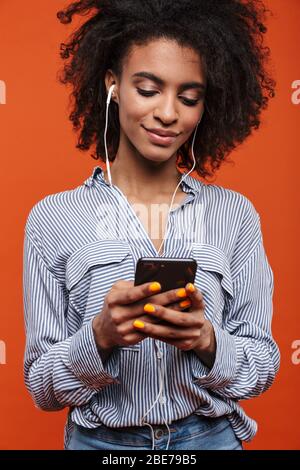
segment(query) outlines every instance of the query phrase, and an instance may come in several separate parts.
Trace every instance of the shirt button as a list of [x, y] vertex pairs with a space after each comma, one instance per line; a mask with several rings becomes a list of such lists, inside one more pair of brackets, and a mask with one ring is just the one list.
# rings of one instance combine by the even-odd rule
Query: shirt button
[[166, 404], [166, 397], [165, 396], [161, 396], [159, 399], [159, 401], [162, 405]]
[[156, 439], [160, 439], [164, 434], [164, 431], [162, 429], [159, 429], [155, 430], [154, 434]]

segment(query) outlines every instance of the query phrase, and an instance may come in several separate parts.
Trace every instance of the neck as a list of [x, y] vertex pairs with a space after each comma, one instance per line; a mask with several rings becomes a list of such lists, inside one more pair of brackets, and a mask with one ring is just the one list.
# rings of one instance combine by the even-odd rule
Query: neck
[[[158, 196], [168, 196], [173, 193], [181, 178], [181, 174], [176, 167], [176, 155], [166, 162], [161, 163], [149, 161], [144, 158], [138, 161], [137, 160], [129, 162], [125, 159], [116, 157], [113, 163], [110, 163], [110, 168], [112, 183], [117, 186], [125, 193], [142, 200], [150, 200]], [[108, 177], [107, 170], [104, 170], [104, 177], [108, 183]], [[180, 185], [177, 192], [182, 192]]]

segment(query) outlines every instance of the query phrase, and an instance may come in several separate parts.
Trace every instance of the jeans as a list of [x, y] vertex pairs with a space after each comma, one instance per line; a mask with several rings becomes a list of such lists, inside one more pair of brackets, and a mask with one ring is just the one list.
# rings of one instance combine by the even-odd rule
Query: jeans
[[151, 425], [155, 436], [152, 436], [151, 428], [146, 425], [139, 427], [110, 428], [102, 425], [94, 429], [89, 429], [74, 423], [74, 427], [65, 450], [152, 450], [154, 445], [154, 450], [163, 450], [167, 448], [168, 440], [170, 435], [170, 440], [168, 449], [173, 450], [243, 450], [241, 441], [237, 438], [229, 421], [225, 416], [214, 418], [207, 418], [203, 416], [193, 414], [185, 418], [173, 422], [169, 425], [170, 433], [165, 425]]

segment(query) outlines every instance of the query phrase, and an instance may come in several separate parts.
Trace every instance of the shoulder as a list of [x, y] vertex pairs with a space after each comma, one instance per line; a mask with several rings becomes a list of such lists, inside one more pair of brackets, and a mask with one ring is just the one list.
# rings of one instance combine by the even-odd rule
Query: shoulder
[[210, 185], [207, 189], [210, 195], [210, 201], [215, 201], [216, 208], [212, 211], [213, 217], [218, 218], [218, 231], [224, 234], [223, 227], [226, 227], [227, 237], [224, 237], [228, 244], [228, 256], [232, 277], [235, 278], [240, 271], [245, 265], [257, 248], [262, 242], [262, 233], [260, 216], [253, 202], [246, 195], [234, 190], [215, 185]]
[[223, 250], [232, 266], [233, 272], [245, 263], [262, 239], [260, 216], [254, 204], [249, 197], [237, 191], [214, 184], [203, 184], [199, 200], [203, 207], [205, 231], [208, 243], [215, 244], [222, 250]]
[[224, 218], [233, 217], [238, 222], [242, 223], [247, 219], [252, 219], [254, 223], [259, 216], [259, 215], [253, 202], [244, 194], [233, 189], [214, 184], [205, 183], [198, 181], [200, 192], [200, 200], [208, 211], [216, 214], [216, 210], [219, 218]]
[[225, 203], [225, 202], [229, 205], [242, 207], [245, 210], [249, 210], [254, 207], [252, 201], [245, 195], [235, 190], [218, 185], [214, 184], [204, 184], [204, 191], [209, 199], [213, 201]]
[[51, 232], [56, 228], [59, 230], [64, 227], [72, 217], [72, 212], [77, 210], [76, 208], [84, 195], [85, 190], [83, 184], [75, 188], [55, 193], [49, 194], [39, 200], [32, 206], [27, 215], [25, 226], [25, 232], [33, 241], [37, 241], [41, 237], [43, 233]]
[[54, 220], [48, 217], [60, 217], [64, 214], [71, 208], [78, 203], [82, 194], [84, 190], [83, 186], [81, 185], [73, 189], [67, 190], [47, 195], [41, 199], [36, 202], [30, 210], [27, 217], [27, 224], [29, 225], [33, 224], [40, 225], [46, 222], [54, 222]]

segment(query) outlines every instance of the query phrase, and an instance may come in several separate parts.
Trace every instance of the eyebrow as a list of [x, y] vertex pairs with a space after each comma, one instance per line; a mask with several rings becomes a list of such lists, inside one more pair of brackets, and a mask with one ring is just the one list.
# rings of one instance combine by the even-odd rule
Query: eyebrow
[[[131, 76], [134, 77], [138, 77], [147, 78], [157, 83], [157, 84], [162, 86], [165, 85], [165, 81], [161, 78], [157, 76], [152, 73], [144, 71], [143, 71], [135, 73]], [[192, 88], [198, 88], [203, 90], [207, 89], [203, 83], [194, 81], [189, 81], [191, 82], [186, 82], [181, 84], [180, 86], [180, 90], [184, 90]]]

